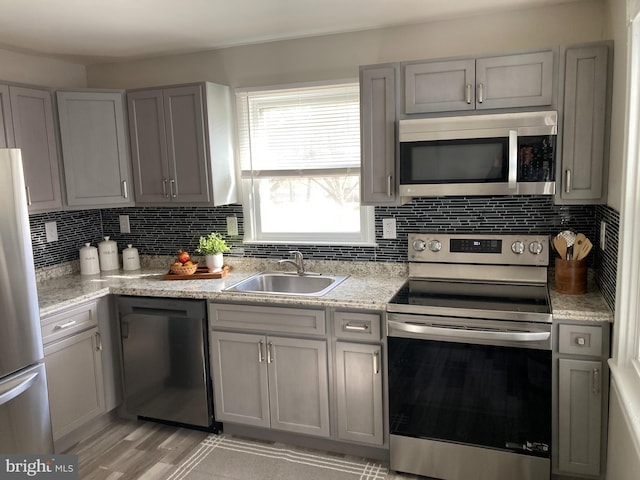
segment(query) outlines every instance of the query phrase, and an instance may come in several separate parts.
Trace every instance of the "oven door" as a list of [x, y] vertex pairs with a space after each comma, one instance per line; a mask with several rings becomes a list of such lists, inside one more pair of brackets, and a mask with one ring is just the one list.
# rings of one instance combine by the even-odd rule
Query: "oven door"
[[[451, 479], [478, 478], [548, 478], [550, 473], [551, 429], [551, 349], [541, 347], [541, 342], [550, 346], [550, 325], [541, 325], [543, 331], [525, 332], [520, 322], [511, 329], [492, 326], [485, 330], [476, 325], [443, 325], [442, 320], [423, 322], [424, 316], [391, 315], [388, 326], [389, 394], [392, 469], [433, 477]], [[498, 334], [498, 341], [490, 340], [492, 334]], [[433, 331], [442, 328], [442, 334]], [[461, 334], [457, 339], [455, 330]]]

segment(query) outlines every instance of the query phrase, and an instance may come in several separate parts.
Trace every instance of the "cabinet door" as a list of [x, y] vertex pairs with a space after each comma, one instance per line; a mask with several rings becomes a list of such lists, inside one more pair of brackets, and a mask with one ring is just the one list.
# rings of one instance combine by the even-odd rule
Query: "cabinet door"
[[211, 368], [214, 386], [215, 404], [215, 418], [219, 421], [225, 421], [263, 427], [270, 427], [269, 412], [269, 400], [267, 374], [266, 343], [264, 336], [223, 332], [211, 332]]
[[551, 105], [553, 100], [553, 50], [534, 53], [502, 56], [478, 59], [476, 63], [476, 109], [484, 109], [523, 107]]
[[381, 68], [362, 69], [360, 73], [361, 148], [361, 204], [366, 205], [384, 205], [395, 204], [396, 200], [395, 162], [396, 152], [395, 132], [396, 106], [396, 69], [391, 66]]
[[565, 61], [564, 100], [564, 120], [562, 132], [562, 174], [560, 196], [562, 200], [602, 200], [605, 163], [605, 138], [607, 82], [607, 46], [602, 46], [569, 48], [566, 52]]
[[15, 146], [11, 112], [10, 107], [10, 100], [9, 87], [6, 85], [0, 85], [0, 148], [11, 148]]
[[405, 114], [452, 111], [471, 110], [475, 108], [475, 95], [474, 91], [475, 79], [475, 59], [435, 62], [429, 62], [417, 64], [409, 64], [404, 67], [404, 84]]
[[98, 329], [94, 328], [51, 344], [44, 348], [53, 435], [55, 441], [74, 430], [93, 418], [105, 412], [102, 366]]
[[172, 201], [181, 203], [206, 202], [210, 200], [208, 185], [208, 160], [206, 151], [203, 95], [201, 85], [163, 89], [163, 98], [166, 127], [166, 135], [170, 174], [170, 178], [173, 184]]
[[267, 357], [269, 376], [269, 399], [272, 428], [325, 437], [330, 436], [329, 421], [329, 400], [327, 362], [327, 347], [325, 341], [267, 337]]
[[338, 437], [343, 440], [354, 441], [378, 445], [383, 445], [383, 417], [381, 347], [377, 345], [356, 344], [341, 342], [336, 342], [336, 373], [338, 420]]
[[16, 148], [21, 148], [28, 200], [30, 211], [35, 211], [60, 208], [62, 206], [58, 159], [52, 107], [51, 94], [48, 90], [9, 86]]
[[602, 363], [598, 361], [590, 361], [563, 359], [559, 359], [559, 399], [558, 414], [559, 444], [558, 451], [559, 469], [564, 472], [568, 472], [582, 475], [599, 475], [600, 470], [602, 397]]
[[132, 162], [133, 170], [135, 198], [137, 203], [157, 203], [170, 201], [170, 180], [166, 142], [164, 112], [162, 100], [162, 89], [131, 92], [127, 95]]
[[128, 191], [131, 187], [130, 174], [130, 166], [125, 128], [123, 95], [119, 92], [57, 92], [58, 109], [68, 205], [76, 206], [132, 205], [133, 192]]

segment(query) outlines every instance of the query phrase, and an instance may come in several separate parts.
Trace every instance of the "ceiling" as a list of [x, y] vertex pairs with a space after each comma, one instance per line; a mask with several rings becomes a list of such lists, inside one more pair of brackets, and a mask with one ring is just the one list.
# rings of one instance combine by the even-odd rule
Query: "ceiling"
[[0, 20], [0, 48], [27, 53], [44, 54], [82, 63], [99, 63], [205, 50], [247, 44], [418, 23], [502, 10], [563, 3], [576, 0], [2, 0]]

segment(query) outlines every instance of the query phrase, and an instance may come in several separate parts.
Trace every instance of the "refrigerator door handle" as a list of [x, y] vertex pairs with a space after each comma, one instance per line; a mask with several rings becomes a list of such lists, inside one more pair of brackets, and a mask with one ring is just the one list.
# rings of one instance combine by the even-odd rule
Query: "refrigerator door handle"
[[7, 385], [0, 385], [0, 406], [4, 405], [18, 396], [30, 388], [36, 381], [40, 373], [36, 372], [34, 373], [30, 373], [23, 377], [19, 377], [11, 381], [7, 382]]

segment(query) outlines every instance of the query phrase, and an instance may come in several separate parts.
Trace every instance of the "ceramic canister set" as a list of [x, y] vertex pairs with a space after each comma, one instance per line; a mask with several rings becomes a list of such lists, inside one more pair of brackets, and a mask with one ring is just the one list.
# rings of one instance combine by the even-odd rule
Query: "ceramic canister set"
[[[80, 249], [80, 273], [83, 275], [93, 275], [105, 271], [118, 270], [120, 267], [116, 241], [110, 240], [110, 236], [105, 236], [103, 241], [99, 242], [98, 247], [94, 247], [89, 243], [85, 243], [85, 246]], [[140, 261], [137, 248], [133, 248], [129, 243], [127, 247], [122, 253], [124, 270], [136, 270], [140, 269]]]

